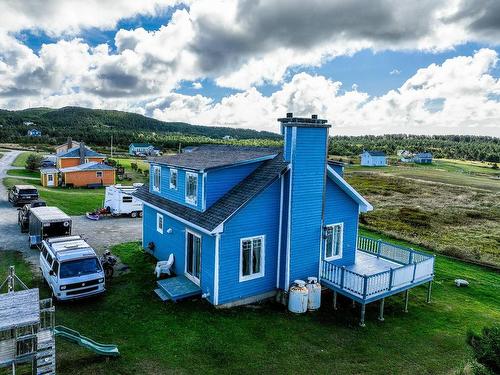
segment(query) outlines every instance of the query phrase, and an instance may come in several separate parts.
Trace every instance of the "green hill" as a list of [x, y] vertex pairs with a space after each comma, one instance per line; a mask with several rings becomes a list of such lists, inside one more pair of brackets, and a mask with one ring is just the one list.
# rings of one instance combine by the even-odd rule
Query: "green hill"
[[[104, 146], [109, 144], [112, 135], [117, 146], [127, 146], [131, 142], [152, 142], [161, 147], [176, 147], [180, 141], [184, 145], [212, 142], [217, 142], [225, 136], [229, 136], [239, 143], [273, 143], [280, 140], [280, 136], [274, 133], [245, 129], [222, 127], [193, 125], [181, 122], [164, 122], [138, 114], [120, 111], [92, 109], [77, 107], [64, 107], [59, 109], [41, 108], [34, 108], [17, 111], [0, 110], [0, 139], [5, 142], [38, 143], [58, 144], [64, 142], [68, 136], [72, 136], [74, 140], [81, 140], [91, 144]], [[43, 135], [40, 139], [27, 139], [26, 133], [29, 127], [34, 127], [42, 131]], [[35, 122], [33, 126], [22, 125], [27, 121]]]

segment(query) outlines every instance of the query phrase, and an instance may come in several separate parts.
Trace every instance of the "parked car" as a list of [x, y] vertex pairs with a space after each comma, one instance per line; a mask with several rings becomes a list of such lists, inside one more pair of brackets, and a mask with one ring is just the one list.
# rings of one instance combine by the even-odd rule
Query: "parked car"
[[67, 300], [87, 297], [105, 293], [105, 275], [103, 267], [93, 248], [83, 239], [79, 236], [65, 236], [59, 237], [49, 238], [43, 241], [39, 259], [40, 267], [43, 276], [52, 291], [53, 298], [60, 300]]
[[20, 227], [22, 233], [24, 233], [28, 232], [29, 226], [29, 221], [30, 213], [32, 208], [40, 207], [44, 207], [46, 206], [46, 202], [42, 200], [37, 200], [33, 201], [29, 204], [24, 205], [22, 208], [18, 209], [18, 224]]
[[114, 216], [125, 215], [129, 215], [132, 217], [142, 217], [143, 211], [142, 203], [136, 198], [131, 195], [132, 193], [136, 191], [138, 187], [142, 186], [143, 184], [137, 183], [132, 186], [113, 185], [113, 186], [106, 187], [104, 206], [107, 212]]
[[29, 203], [34, 200], [38, 200], [39, 196], [38, 192], [35, 186], [31, 185], [15, 185], [9, 189], [8, 194], [8, 198], [9, 202], [15, 206], [22, 205]]
[[29, 242], [31, 249], [42, 244], [42, 241], [50, 237], [66, 236], [71, 234], [72, 224], [71, 217], [66, 214], [58, 208], [46, 206], [47, 207], [38, 207], [30, 209], [29, 227], [28, 231], [29, 237]]

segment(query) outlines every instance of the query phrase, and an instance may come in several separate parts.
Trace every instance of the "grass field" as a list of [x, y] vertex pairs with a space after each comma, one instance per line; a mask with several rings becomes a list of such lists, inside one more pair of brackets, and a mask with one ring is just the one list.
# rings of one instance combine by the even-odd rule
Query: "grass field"
[[25, 169], [12, 169], [7, 171], [7, 175], [12, 176], [20, 177], [37, 178], [39, 179], [40, 177], [40, 172], [38, 171], [32, 171]]
[[[146, 160], [142, 159], [132, 158], [112, 158], [125, 168], [125, 173], [132, 179], [129, 181], [125, 181], [122, 183], [147, 183], [148, 177], [142, 173], [137, 172], [139, 171], [131, 169], [131, 163], [136, 163], [138, 167], [141, 171], [148, 170], [149, 172], [149, 164]], [[116, 181], [119, 182], [121, 181]]]
[[12, 165], [16, 167], [25, 167], [26, 161], [29, 155], [36, 152], [32, 152], [26, 151], [28, 152], [23, 152], [17, 156]]
[[351, 184], [374, 205], [374, 211], [362, 216], [361, 223], [366, 227], [392, 236], [410, 241], [452, 256], [493, 264], [500, 266], [500, 182], [497, 178], [498, 171], [482, 163], [457, 162], [447, 160], [424, 166], [407, 165], [382, 168], [348, 167], [345, 174], [347, 181]]
[[[81, 348], [57, 339], [57, 365], [59, 374], [73, 374], [77, 371], [82, 374], [156, 374], [187, 373], [332, 374], [451, 374], [463, 368], [471, 355], [464, 339], [468, 328], [477, 331], [500, 320], [500, 303], [498, 299], [500, 275], [482, 268], [439, 257], [436, 262], [436, 279], [433, 289], [433, 303], [425, 303], [425, 287], [419, 287], [411, 291], [409, 314], [402, 313], [403, 303], [402, 295], [391, 297], [386, 302], [386, 322], [377, 322], [377, 305], [367, 305], [367, 326], [361, 329], [358, 325], [359, 309], [352, 309], [349, 301], [341, 299], [340, 310], [332, 311], [330, 294], [325, 294], [320, 311], [299, 316], [289, 313], [280, 305], [268, 303], [253, 308], [243, 307], [226, 310], [216, 310], [203, 300], [189, 300], [177, 303], [162, 304], [154, 295], [153, 259], [144, 253], [136, 243], [117, 245], [113, 250], [130, 268], [130, 272], [114, 278], [108, 286], [108, 294], [101, 298], [56, 304], [56, 324], [65, 325], [100, 342], [118, 344], [122, 357], [108, 361]], [[41, 287], [43, 296], [49, 295], [46, 288], [18, 253], [8, 252], [0, 259], [0, 269], [3, 277], [9, 264], [15, 264], [19, 276], [30, 285]], [[469, 288], [456, 288], [452, 281], [458, 277], [467, 278], [471, 283]]]
[[16, 184], [31, 184], [36, 186], [42, 199], [46, 201], [48, 205], [58, 207], [66, 213], [70, 215], [81, 215], [88, 211], [92, 211], [102, 206], [104, 197], [104, 188], [94, 189], [83, 189], [76, 188], [72, 189], [66, 188], [50, 188], [42, 187], [39, 180], [24, 179], [12, 177], [3, 178], [3, 186], [10, 187]]

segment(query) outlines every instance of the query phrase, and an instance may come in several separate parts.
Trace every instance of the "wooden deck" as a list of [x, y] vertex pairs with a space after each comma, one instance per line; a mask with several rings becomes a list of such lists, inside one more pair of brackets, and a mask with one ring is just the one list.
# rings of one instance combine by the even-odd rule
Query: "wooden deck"
[[175, 302], [182, 299], [194, 296], [201, 295], [201, 288], [185, 276], [181, 275], [157, 281], [158, 288], [154, 292], [164, 301], [171, 300]]
[[325, 286], [358, 302], [366, 304], [409, 289], [432, 280], [434, 276], [434, 256], [380, 241], [360, 237], [355, 263], [347, 266], [339, 266], [327, 261], [323, 261], [321, 267], [321, 283]]

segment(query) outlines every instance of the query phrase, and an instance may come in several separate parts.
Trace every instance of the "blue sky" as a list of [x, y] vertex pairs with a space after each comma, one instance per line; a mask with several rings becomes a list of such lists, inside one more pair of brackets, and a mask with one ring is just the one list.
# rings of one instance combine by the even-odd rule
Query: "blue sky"
[[[312, 0], [307, 4], [299, 0], [266, 0], [256, 3], [239, 0], [195, 0], [188, 2], [169, 0], [151, 0], [134, 3], [118, 0], [112, 3], [69, 3], [62, 0], [47, 0], [42, 8], [21, 3], [0, 14], [0, 107], [16, 109], [32, 105], [60, 106], [75, 105], [133, 111], [168, 121], [184, 121], [209, 125], [241, 126], [272, 130], [275, 124], [269, 125], [281, 112], [290, 111], [303, 115], [314, 111], [337, 122], [339, 132], [347, 134], [392, 132], [400, 129], [414, 133], [459, 133], [498, 134], [500, 83], [499, 45], [500, 27], [487, 15], [496, 13], [497, 5], [486, 0], [479, 0], [473, 4], [454, 0], [400, 4], [396, 10], [381, 0], [354, 0], [348, 3], [338, 0]], [[304, 20], [305, 11], [310, 17]]]

